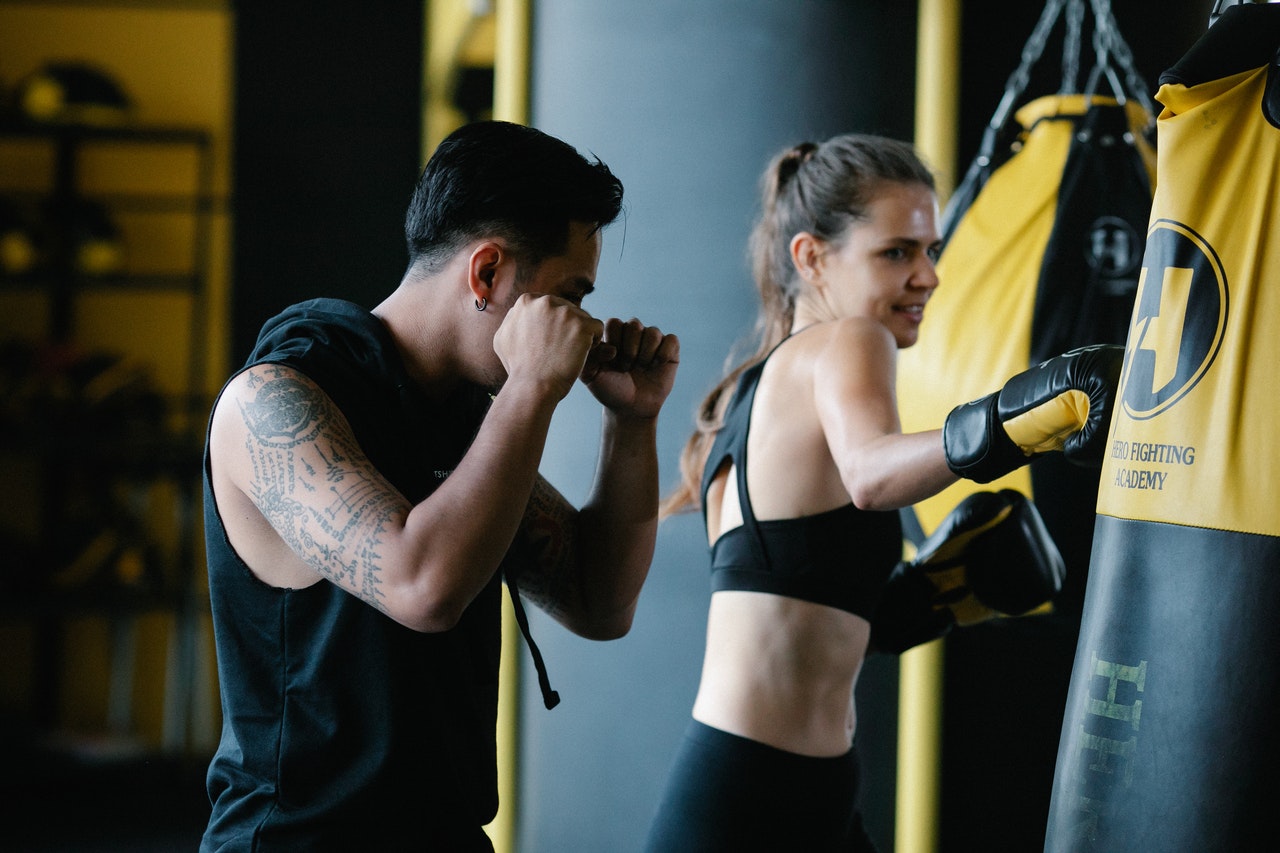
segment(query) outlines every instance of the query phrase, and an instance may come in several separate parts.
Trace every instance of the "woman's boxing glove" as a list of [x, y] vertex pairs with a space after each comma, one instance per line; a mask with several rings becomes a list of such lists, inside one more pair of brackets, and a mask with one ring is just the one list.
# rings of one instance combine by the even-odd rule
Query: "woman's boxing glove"
[[944, 424], [943, 439], [948, 467], [959, 476], [980, 483], [988, 483], [1032, 461], [1039, 454], [1062, 450], [1069, 460], [1082, 465], [1099, 466], [1102, 461], [1123, 362], [1124, 346], [1097, 345], [1079, 348], [1047, 360], [1009, 379], [999, 391], [951, 410]]
[[898, 563], [886, 584], [871, 621], [871, 651], [897, 653], [947, 634], [955, 625], [968, 626], [999, 616], [1022, 615], [1050, 601], [1062, 587], [1066, 565], [1032, 501], [1016, 490], [1006, 489], [998, 492], [980, 491], [965, 498], [921, 544], [914, 559]]

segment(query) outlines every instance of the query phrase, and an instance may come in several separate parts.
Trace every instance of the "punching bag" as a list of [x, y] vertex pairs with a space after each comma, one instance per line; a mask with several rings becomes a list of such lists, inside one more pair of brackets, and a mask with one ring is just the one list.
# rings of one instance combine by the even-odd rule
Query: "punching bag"
[[[1139, 275], [1153, 192], [1155, 154], [1146, 137], [1155, 112], [1143, 106], [1144, 85], [1115, 86], [1108, 96], [1065, 78], [1059, 92], [1024, 99], [1029, 64], [1038, 60], [1052, 26], [1079, 3], [1049, 2], [984, 136], [982, 148], [948, 207], [942, 223], [944, 246], [938, 266], [939, 286], [927, 306], [919, 342], [899, 354], [899, 404], [904, 432], [938, 428], [952, 407], [990, 393], [1015, 374], [1044, 359], [1084, 344], [1125, 342]], [[964, 480], [913, 507], [923, 533], [929, 533], [960, 500], [980, 489], [1013, 488], [1033, 499], [1066, 562], [1066, 579], [1050, 613], [1000, 620], [951, 633], [946, 639], [937, 696], [904, 697], [904, 701], [943, 703], [939, 835], [947, 849], [1034, 850], [1042, 844], [1064, 706], [1074, 657], [1092, 541], [1099, 473], [1051, 454], [984, 487]], [[1097, 79], [1115, 81], [1110, 68], [1121, 64], [1121, 41], [1107, 10], [1095, 3]]]
[[1160, 78], [1156, 190], [1107, 458], [1101, 473], [1087, 593], [1062, 726], [1044, 847], [1045, 851], [1237, 851], [1275, 848], [1274, 801], [1280, 785], [1280, 492], [1280, 445], [1275, 430], [1280, 408], [1280, 6], [1244, 4], [1230, 7], [1180, 61]]
[[[941, 284], [929, 302], [919, 343], [899, 354], [900, 411], [905, 432], [939, 427], [952, 407], [984, 395], [1027, 367], [1079, 345], [1125, 342], [1153, 191], [1155, 155], [1143, 132], [1154, 116], [1134, 97], [1110, 97], [1073, 89], [1065, 76], [1061, 93], [1037, 97], [1011, 112], [1058, 16], [1070, 4], [1050, 1], [1024, 51], [1023, 65], [1013, 74], [979, 152], [948, 207], [942, 223], [944, 247], [937, 267]], [[961, 482], [914, 507], [926, 534], [961, 500], [983, 486]], [[1004, 477], [990, 488], [1011, 487], [1033, 497], [1031, 478], [1038, 463]], [[1124, 44], [1106, 13], [1107, 47]], [[1094, 501], [1088, 500], [1084, 537], [1091, 534]], [[1108, 67], [1113, 60], [1100, 50], [1097, 67]], [[1083, 475], [1096, 482], [1097, 471]]]

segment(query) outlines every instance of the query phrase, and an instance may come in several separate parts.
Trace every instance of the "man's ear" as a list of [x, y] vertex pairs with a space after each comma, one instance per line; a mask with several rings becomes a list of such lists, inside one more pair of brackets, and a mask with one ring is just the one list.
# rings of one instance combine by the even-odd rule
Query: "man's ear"
[[826, 243], [808, 232], [798, 232], [790, 241], [789, 248], [792, 262], [799, 275], [806, 281], [812, 283], [818, 283], [821, 278], [822, 261], [826, 250]]
[[486, 305], [494, 300], [494, 288], [501, 269], [508, 258], [502, 245], [494, 241], [485, 241], [474, 245], [468, 260], [467, 275], [468, 286], [477, 305]]

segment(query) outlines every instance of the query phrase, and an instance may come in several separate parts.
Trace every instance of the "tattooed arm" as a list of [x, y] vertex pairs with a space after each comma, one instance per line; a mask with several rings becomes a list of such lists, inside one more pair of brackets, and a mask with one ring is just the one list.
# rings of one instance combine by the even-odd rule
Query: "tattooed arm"
[[523, 525], [524, 540], [530, 547], [518, 569], [518, 587], [528, 598], [574, 632], [592, 639], [611, 639], [627, 634], [653, 556], [657, 529], [658, 467], [656, 448], [656, 419], [673, 385], [679, 359], [679, 338], [634, 320], [609, 319], [603, 328], [610, 355], [601, 361], [589, 360], [581, 378], [604, 407], [600, 456], [591, 497], [577, 513], [545, 480], [536, 482]]
[[538, 478], [522, 526], [518, 559], [515, 566], [520, 593], [575, 633], [591, 639], [614, 639], [629, 632], [641, 589], [651, 564], [656, 540], [658, 487], [655, 423], [654, 419], [620, 420], [607, 411], [600, 460], [592, 496], [578, 511], [545, 480]]
[[345, 417], [317, 385], [296, 370], [276, 365], [260, 365], [242, 372], [227, 385], [214, 411], [211, 435], [212, 473], [217, 504], [234, 549], [262, 581], [280, 587], [303, 587], [326, 578], [411, 628], [424, 631], [448, 630], [492, 577], [512, 541], [531, 494], [546, 433], [557, 399], [533, 385], [510, 383], [494, 401], [479, 436], [455, 471], [431, 496], [414, 507], [374, 467], [361, 450]]

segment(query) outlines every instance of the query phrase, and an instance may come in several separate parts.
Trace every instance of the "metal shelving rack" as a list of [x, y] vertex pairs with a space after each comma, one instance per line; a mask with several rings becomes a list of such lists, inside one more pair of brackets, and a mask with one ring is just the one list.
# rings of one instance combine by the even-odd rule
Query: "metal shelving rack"
[[[152, 433], [99, 436], [71, 418], [46, 417], [0, 428], [0, 449], [39, 459], [38, 533], [29, 548], [9, 552], [26, 555], [29, 565], [9, 567], [26, 579], [0, 594], [0, 616], [33, 620], [35, 635], [31, 712], [38, 725], [56, 726], [65, 648], [64, 626], [69, 618], [86, 613], [107, 616], [111, 626], [111, 658], [106, 715], [109, 736], [129, 737], [133, 724], [132, 700], [138, 616], [160, 610], [176, 619], [166, 667], [163, 749], [176, 751], [188, 744], [191, 719], [201, 713], [196, 705], [209, 694], [202, 684], [200, 615], [208, 608], [198, 584], [201, 446], [208, 401], [203, 391], [206, 366], [204, 348], [211, 232], [213, 159], [210, 133], [202, 129], [181, 127], [90, 126], [0, 121], [0, 147], [14, 143], [51, 147], [52, 170], [42, 190], [11, 193], [19, 202], [52, 211], [47, 221], [45, 263], [18, 275], [0, 275], [0, 290], [36, 292], [48, 301], [46, 342], [54, 348], [76, 345], [76, 302], [87, 293], [104, 290], [174, 292], [190, 296], [185, 388], [163, 395], [162, 429]], [[63, 567], [53, 557], [64, 543], [69, 504], [89, 482], [89, 492], [107, 496], [123, 484], [145, 489], [162, 480], [172, 484], [175, 542], [158, 566], [143, 566], [157, 582], [137, 589], [110, 583], [68, 588], [49, 582]], [[77, 268], [69, 219], [58, 216], [86, 198], [113, 213], [190, 217], [192, 233], [188, 268], [171, 273], [123, 272], [90, 275]], [[117, 192], [92, 196], [82, 190], [81, 161], [86, 151], [101, 146], [130, 146], [130, 156], [147, 157], [148, 150], [185, 149], [196, 157], [189, 188], [171, 193]], [[139, 536], [139, 531], [115, 530], [120, 537]], [[98, 540], [114, 533], [105, 528]]]

